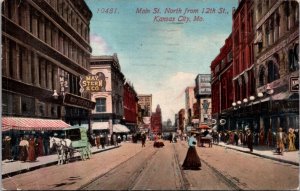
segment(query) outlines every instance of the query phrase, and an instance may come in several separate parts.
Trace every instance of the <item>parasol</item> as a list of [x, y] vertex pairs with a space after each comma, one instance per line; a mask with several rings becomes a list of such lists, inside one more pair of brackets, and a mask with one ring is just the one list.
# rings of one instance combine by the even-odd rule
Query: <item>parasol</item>
[[211, 128], [207, 125], [203, 124], [198, 127], [201, 129], [209, 129]]

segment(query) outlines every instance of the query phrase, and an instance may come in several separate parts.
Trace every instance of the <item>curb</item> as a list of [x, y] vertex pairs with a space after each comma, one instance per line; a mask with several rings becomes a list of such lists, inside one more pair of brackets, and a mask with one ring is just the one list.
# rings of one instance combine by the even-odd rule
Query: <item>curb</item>
[[260, 157], [269, 159], [285, 163], [291, 164], [297, 166], [299, 166], [299, 163], [287, 160], [275, 158], [273, 157], [260, 154], [252, 152], [252, 153], [248, 151], [245, 151], [230, 147], [225, 146], [223, 145], [215, 144], [213, 145], [224, 147], [228, 149], [230, 149], [245, 153], [255, 155]]
[[[13, 176], [28, 172], [32, 171], [45, 167], [52, 166], [57, 164], [57, 161], [49, 161], [48, 163], [39, 165], [38, 166], [30, 167], [26, 169], [22, 169], [17, 171], [11, 172], [4, 174], [2, 174], [2, 179], [8, 178]], [[100, 149], [102, 150], [97, 150], [93, 152], [92, 153], [92, 154], [96, 154], [102, 152], [103, 152], [117, 148], [118, 148], [122, 145], [119, 145], [112, 147], [104, 149], [105, 150]], [[73, 161], [80, 159], [80, 156], [75, 156], [77, 157], [73, 157], [72, 160], [75, 160]]]

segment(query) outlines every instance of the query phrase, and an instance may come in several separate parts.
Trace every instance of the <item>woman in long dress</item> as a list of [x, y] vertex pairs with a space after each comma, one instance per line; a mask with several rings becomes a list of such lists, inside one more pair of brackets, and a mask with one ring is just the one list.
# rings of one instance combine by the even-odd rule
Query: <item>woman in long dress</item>
[[28, 155], [28, 159], [31, 163], [32, 162], [36, 160], [35, 145], [35, 141], [33, 136], [31, 136], [28, 142], [29, 142]]
[[182, 166], [184, 170], [191, 169], [196, 170], [201, 168], [201, 162], [196, 150], [197, 141], [195, 137], [195, 134], [193, 134], [189, 139], [188, 146], [189, 144], [189, 149], [188, 149], [186, 157]]
[[291, 128], [290, 127], [288, 136], [289, 144], [288, 150], [291, 151], [295, 151], [296, 150], [295, 145], [295, 137], [294, 130]]

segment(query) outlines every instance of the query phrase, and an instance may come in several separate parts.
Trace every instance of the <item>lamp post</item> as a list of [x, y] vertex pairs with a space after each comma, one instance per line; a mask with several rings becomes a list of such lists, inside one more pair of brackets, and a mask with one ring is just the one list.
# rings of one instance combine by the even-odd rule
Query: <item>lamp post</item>
[[[235, 102], [232, 103], [234, 115], [233, 115], [235, 118], [235, 112], [237, 103]], [[235, 124], [234, 122], [235, 126], [236, 126], [236, 121], [234, 119]]]

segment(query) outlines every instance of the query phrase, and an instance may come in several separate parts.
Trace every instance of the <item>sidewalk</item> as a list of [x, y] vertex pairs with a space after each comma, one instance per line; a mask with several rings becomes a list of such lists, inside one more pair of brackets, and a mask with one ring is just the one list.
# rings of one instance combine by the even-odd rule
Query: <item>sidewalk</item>
[[[16, 161], [10, 162], [2, 161], [1, 169], [2, 173], [2, 178], [5, 178], [26, 172], [38, 169], [40, 168], [57, 164], [58, 160], [57, 154], [53, 154], [53, 155], [44, 156], [40, 157], [37, 158], [37, 161], [33, 162], [28, 162]], [[109, 150], [120, 147], [120, 143], [118, 146], [106, 146], [105, 149], [97, 149], [97, 147], [92, 147], [91, 150], [93, 154], [106, 151]], [[76, 158], [76, 160], [81, 160], [78, 152], [74, 153], [74, 158]]]
[[247, 146], [239, 145], [238, 146], [224, 143], [225, 142], [219, 142], [219, 144], [213, 144], [216, 145], [221, 146], [226, 148], [235, 150], [246, 153], [251, 154], [262, 157], [282, 162], [299, 166], [299, 151], [295, 151], [289, 152], [287, 151], [282, 154], [284, 155], [274, 154], [274, 148], [273, 148], [266, 146], [253, 146], [253, 153], [249, 152], [249, 148]]

